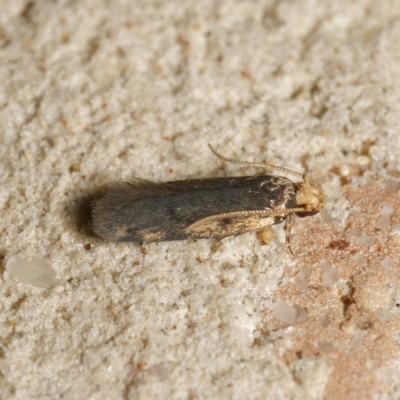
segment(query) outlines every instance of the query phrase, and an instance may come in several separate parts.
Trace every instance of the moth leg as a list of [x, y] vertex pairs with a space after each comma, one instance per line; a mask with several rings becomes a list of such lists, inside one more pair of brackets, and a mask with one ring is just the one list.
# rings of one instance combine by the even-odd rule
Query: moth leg
[[291, 256], [293, 260], [295, 260], [295, 256], [291, 248], [290, 241], [290, 233], [292, 225], [292, 214], [288, 214], [285, 222], [284, 229], [286, 238], [285, 238], [287, 250]]
[[227, 237], [223, 237], [217, 238], [218, 241], [217, 244], [219, 246], [221, 245], [226, 242], [224, 241], [228, 241], [229, 238], [230, 240], [230, 236], [225, 236]]
[[146, 254], [150, 252], [151, 248], [155, 243], [156, 242], [147, 241], [145, 241], [141, 243], [142, 251], [142, 253], [143, 251], [145, 255]]
[[196, 238], [225, 237], [237, 234], [261, 229], [266, 226], [274, 224], [276, 214], [273, 212], [264, 210], [244, 211], [220, 214], [204, 218], [194, 223], [186, 228], [185, 232], [189, 237]]

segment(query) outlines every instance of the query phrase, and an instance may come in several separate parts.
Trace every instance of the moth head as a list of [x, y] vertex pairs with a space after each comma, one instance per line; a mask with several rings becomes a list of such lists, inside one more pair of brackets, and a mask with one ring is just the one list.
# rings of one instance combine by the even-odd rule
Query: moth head
[[298, 217], [307, 216], [316, 214], [322, 210], [324, 206], [324, 196], [321, 188], [319, 184], [307, 176], [304, 176], [304, 181], [296, 184], [297, 190], [296, 198], [296, 202], [297, 206], [304, 206], [305, 208], [304, 212], [297, 213]]

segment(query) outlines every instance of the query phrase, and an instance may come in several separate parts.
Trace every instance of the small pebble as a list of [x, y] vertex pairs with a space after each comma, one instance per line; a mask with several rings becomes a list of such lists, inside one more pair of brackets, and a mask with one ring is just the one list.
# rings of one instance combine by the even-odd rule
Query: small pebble
[[389, 215], [393, 213], [394, 212], [394, 208], [390, 205], [384, 205], [382, 210], [383, 214], [389, 214]]
[[383, 213], [378, 219], [375, 224], [375, 227], [378, 229], [383, 229], [388, 228], [391, 224], [390, 214]]
[[366, 257], [361, 254], [354, 254], [351, 258], [351, 260], [356, 262], [357, 264], [364, 265], [368, 263], [368, 261]]
[[321, 273], [322, 285], [326, 287], [331, 286], [337, 282], [340, 278], [340, 275], [338, 270], [330, 265], [325, 264], [321, 266]]
[[372, 246], [375, 242], [376, 238], [373, 236], [366, 235], [362, 235], [358, 238], [358, 242], [363, 245], [370, 246]]
[[27, 284], [40, 288], [47, 289], [54, 283], [56, 277], [56, 273], [49, 263], [45, 260], [35, 257], [30, 260], [25, 260], [18, 254], [9, 258], [6, 263], [6, 271], [8, 272], [21, 282]]
[[284, 301], [279, 300], [273, 304], [271, 308], [276, 317], [285, 322], [293, 323], [296, 322], [300, 322], [306, 320], [308, 315], [307, 311], [303, 308], [297, 305], [291, 305]]
[[319, 320], [320, 325], [324, 328], [327, 328], [329, 326], [330, 322], [328, 318], [324, 316], [322, 317], [320, 317]]
[[311, 270], [306, 268], [302, 268], [296, 275], [295, 278], [296, 286], [297, 290], [301, 292], [306, 290], [309, 284], [307, 279], [310, 275], [311, 274]]
[[349, 246], [349, 242], [348, 242], [345, 240], [336, 240], [338, 241], [334, 241], [330, 242], [329, 246], [328, 247], [334, 250], [340, 250], [340, 251], [345, 249]]
[[386, 258], [381, 262], [381, 266], [385, 268], [392, 268], [394, 266], [395, 262], [395, 260], [390, 258]]
[[361, 236], [362, 234], [361, 230], [357, 228], [354, 228], [350, 229], [350, 233], [353, 237], [357, 237], [356, 238]]

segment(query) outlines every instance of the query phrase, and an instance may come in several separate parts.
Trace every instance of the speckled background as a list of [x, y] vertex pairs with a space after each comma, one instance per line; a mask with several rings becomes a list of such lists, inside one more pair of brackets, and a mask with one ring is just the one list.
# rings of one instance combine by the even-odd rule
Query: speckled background
[[[211, 1], [2, 0], [0, 12], [0, 397], [7, 399], [167, 399], [395, 399], [400, 397], [399, 365], [400, 235], [400, 2], [387, 0]], [[225, 155], [248, 161], [273, 162], [314, 176], [323, 186], [327, 208], [317, 216], [297, 220], [291, 237], [296, 261], [287, 256], [282, 226], [225, 240], [186, 241], [146, 245], [109, 243], [92, 235], [88, 215], [90, 198], [111, 182], [136, 175], [147, 179], [162, 180], [238, 175], [250, 172], [219, 161], [207, 148], [208, 141]], [[46, 290], [21, 282], [6, 270], [7, 262], [17, 255], [27, 260], [38, 256], [56, 271], [56, 281]]]

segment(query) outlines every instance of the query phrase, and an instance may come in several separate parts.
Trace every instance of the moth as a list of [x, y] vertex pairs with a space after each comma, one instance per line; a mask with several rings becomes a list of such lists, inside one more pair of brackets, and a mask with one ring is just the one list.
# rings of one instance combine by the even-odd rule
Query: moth
[[134, 178], [126, 182], [118, 183], [108, 190], [103, 197], [95, 203], [92, 211], [94, 232], [102, 238], [119, 242], [149, 242], [212, 238], [222, 238], [247, 232], [260, 230], [267, 226], [285, 222], [286, 243], [289, 253], [294, 257], [290, 244], [290, 232], [293, 216], [305, 217], [317, 214], [324, 207], [324, 196], [320, 186], [308, 176], [283, 167], [273, 165], [239, 161], [222, 156], [209, 144], [210, 149], [217, 157], [226, 162], [243, 165], [248, 168], [257, 167], [282, 171], [301, 178], [302, 182], [293, 182], [286, 177], [273, 175], [196, 179], [162, 182], [156, 182], [144, 179]]

